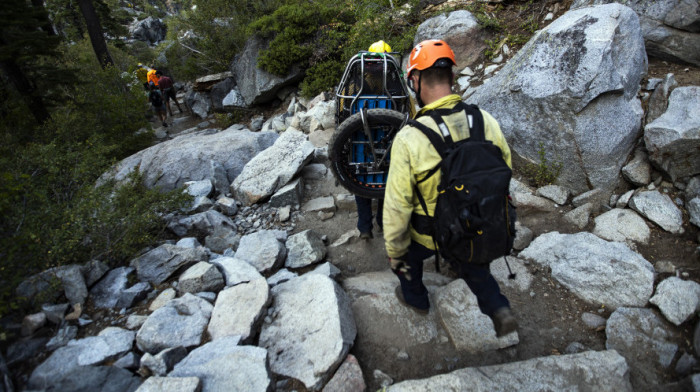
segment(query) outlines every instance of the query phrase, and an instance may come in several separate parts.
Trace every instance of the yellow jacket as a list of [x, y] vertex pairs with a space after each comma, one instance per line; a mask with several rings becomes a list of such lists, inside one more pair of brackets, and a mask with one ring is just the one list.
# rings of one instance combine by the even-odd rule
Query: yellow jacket
[[[386, 186], [383, 213], [383, 225], [385, 245], [388, 256], [392, 258], [401, 258], [407, 254], [411, 239], [430, 249], [435, 249], [432, 237], [417, 233], [410, 225], [411, 215], [415, 213], [425, 215], [414, 190], [417, 180], [421, 180], [427, 173], [441, 161], [440, 156], [424, 134], [417, 128], [407, 125], [398, 132], [392, 144], [390, 167]], [[485, 138], [501, 149], [504, 160], [512, 168], [511, 153], [498, 123], [489, 113], [482, 110]], [[424, 198], [430, 215], [434, 214], [437, 197], [437, 187], [440, 181], [440, 170], [418, 185], [419, 191]], [[455, 142], [469, 137], [467, 117], [463, 111], [443, 117]], [[422, 108], [418, 115], [430, 110], [442, 108], [452, 109], [461, 99], [459, 95], [452, 94], [444, 97]], [[436, 122], [429, 116], [421, 116], [416, 120], [439, 133]]]
[[136, 69], [135, 73], [138, 79], [141, 83], [146, 83], [148, 82], [147, 73], [148, 75], [148, 70], [142, 67], [140, 67]]

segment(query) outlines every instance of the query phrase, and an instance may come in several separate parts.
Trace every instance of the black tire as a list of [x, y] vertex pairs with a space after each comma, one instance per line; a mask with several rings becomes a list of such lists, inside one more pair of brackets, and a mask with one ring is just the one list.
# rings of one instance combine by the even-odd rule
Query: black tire
[[[364, 143], [357, 140], [365, 136], [361, 113], [356, 113], [343, 121], [336, 130], [329, 144], [329, 156], [332, 171], [342, 186], [355, 195], [370, 198], [383, 198], [389, 165], [388, 158], [379, 165], [372, 159], [370, 152], [362, 147], [362, 152], [357, 153], [358, 145]], [[386, 109], [367, 109], [365, 115], [373, 138], [376, 151], [389, 151], [393, 138], [405, 122], [406, 115], [398, 111]], [[366, 162], [352, 162], [352, 156], [364, 155]]]

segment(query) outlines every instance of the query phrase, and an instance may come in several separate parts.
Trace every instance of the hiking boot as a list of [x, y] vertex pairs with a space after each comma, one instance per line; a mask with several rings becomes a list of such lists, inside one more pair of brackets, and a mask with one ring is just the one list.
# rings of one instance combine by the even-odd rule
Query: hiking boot
[[501, 337], [517, 330], [518, 325], [516, 320], [510, 308], [506, 307], [503, 307], [496, 310], [492, 317], [497, 337]]
[[406, 302], [402, 292], [401, 286], [400, 285], [395, 287], [395, 294], [400, 303], [409, 308], [415, 312], [421, 315], [428, 315], [429, 313], [429, 308], [424, 309], [418, 308]]
[[373, 234], [370, 232], [361, 232], [359, 238], [363, 240], [368, 240], [373, 238]]

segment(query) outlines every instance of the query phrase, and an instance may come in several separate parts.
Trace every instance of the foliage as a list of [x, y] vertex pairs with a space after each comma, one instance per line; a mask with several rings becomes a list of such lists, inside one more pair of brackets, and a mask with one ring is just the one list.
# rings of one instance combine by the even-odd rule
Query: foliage
[[182, 206], [187, 197], [179, 192], [167, 193], [145, 189], [137, 172], [121, 184], [109, 183], [96, 187], [95, 182], [113, 163], [149, 145], [153, 139], [151, 131], [137, 131], [146, 126], [146, 95], [130, 68], [136, 61], [118, 48], [111, 47], [115, 66], [101, 69], [88, 42], [83, 40], [76, 43], [60, 46], [51, 59], [43, 59], [41, 65], [61, 71], [73, 69], [81, 70], [81, 79], [71, 84], [60, 84], [38, 91], [46, 96], [63, 97], [54, 101], [50, 120], [40, 126], [28, 119], [27, 109], [15, 88], [4, 84], [0, 88], [0, 109], [3, 114], [0, 130], [0, 225], [0, 288], [0, 318], [18, 304], [12, 293], [16, 285], [26, 277], [49, 267], [72, 263], [82, 263], [95, 258], [118, 265], [140, 248], [153, 242], [164, 229], [162, 215]]
[[498, 5], [493, 11], [489, 11], [483, 3], [479, 3], [479, 5], [471, 5], [468, 9], [475, 17], [480, 25], [485, 29], [495, 32], [501, 31], [505, 28], [503, 20], [499, 20], [498, 13], [502, 8]]
[[536, 163], [528, 163], [523, 170], [524, 175], [529, 178], [534, 185], [538, 187], [555, 183], [562, 169], [562, 163], [558, 161], [550, 161], [546, 156], [544, 145], [544, 143], [540, 142], [538, 152], [539, 161]]

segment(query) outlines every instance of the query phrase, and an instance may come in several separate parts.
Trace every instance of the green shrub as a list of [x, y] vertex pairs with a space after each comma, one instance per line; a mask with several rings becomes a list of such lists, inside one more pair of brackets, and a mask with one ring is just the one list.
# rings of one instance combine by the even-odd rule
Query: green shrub
[[523, 170], [524, 175], [536, 186], [539, 187], [555, 183], [561, 171], [563, 164], [558, 161], [550, 161], [546, 156], [544, 145], [545, 144], [540, 142], [538, 152], [539, 161], [536, 163], [528, 163]]

